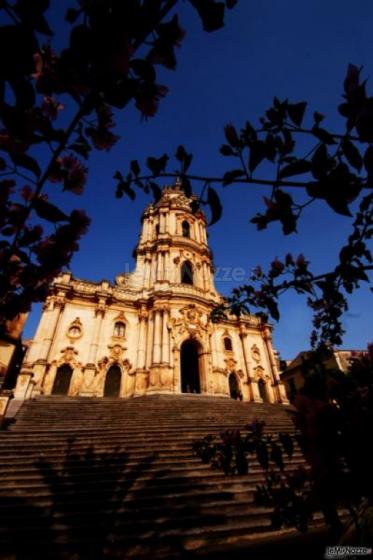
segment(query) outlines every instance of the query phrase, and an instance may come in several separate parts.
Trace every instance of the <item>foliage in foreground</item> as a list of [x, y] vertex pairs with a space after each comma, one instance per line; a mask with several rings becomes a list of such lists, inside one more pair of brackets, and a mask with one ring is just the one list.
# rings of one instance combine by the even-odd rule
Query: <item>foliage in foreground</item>
[[[227, 170], [223, 176], [207, 176], [194, 174], [189, 170], [194, 156], [179, 145], [175, 155], [179, 168], [176, 173], [168, 170], [169, 155], [165, 154], [158, 158], [147, 157], [146, 170], [142, 170], [138, 162], [133, 160], [128, 175], [118, 174], [117, 196], [135, 196], [134, 186], [142, 190], [157, 189], [157, 178], [180, 176], [185, 193], [190, 194], [193, 182], [202, 184], [199, 200], [193, 203], [195, 209], [205, 205], [211, 209], [211, 225], [219, 220], [223, 210], [218, 194], [213, 185], [218, 184], [230, 188], [236, 182], [266, 188], [267, 194], [263, 197], [265, 209], [250, 220], [261, 231], [276, 222], [280, 224], [284, 235], [296, 233], [302, 214], [312, 205], [317, 213], [317, 204], [324, 204], [331, 211], [352, 221], [351, 232], [346, 241], [341, 247], [338, 261], [328, 270], [320, 274], [312, 272], [309, 261], [302, 255], [296, 256], [289, 254], [272, 262], [268, 273], [256, 266], [247, 283], [233, 290], [232, 296], [214, 312], [217, 320], [230, 311], [237, 315], [259, 308], [275, 320], [279, 319], [279, 298], [285, 291], [292, 290], [307, 297], [307, 303], [314, 315], [311, 343], [315, 347], [323, 343], [341, 344], [343, 335], [342, 316], [348, 308], [348, 296], [364, 282], [370, 282], [373, 261], [369, 244], [373, 236], [373, 98], [366, 94], [366, 81], [362, 81], [360, 69], [350, 64], [345, 79], [343, 97], [338, 109], [344, 123], [344, 133], [339, 133], [323, 128], [324, 115], [317, 111], [306, 121], [307, 102], [293, 103], [286, 99], [282, 101], [275, 97], [272, 105], [259, 120], [258, 127], [247, 122], [238, 130], [230, 123], [225, 126], [225, 143], [220, 148], [220, 154], [232, 161], [233, 167]], [[308, 147], [304, 151], [305, 139]]]
[[[194, 453], [204, 462], [224, 471], [228, 475], [247, 475], [259, 463], [265, 475], [265, 482], [257, 486], [255, 497], [256, 504], [272, 508], [272, 528], [295, 527], [301, 531], [306, 531], [315, 511], [321, 510], [326, 522], [335, 536], [340, 535], [343, 529], [338, 513], [339, 507], [347, 508], [355, 525], [354, 544], [369, 544], [373, 536], [373, 526], [370, 522], [373, 509], [373, 461], [369, 446], [373, 421], [373, 343], [364, 355], [353, 358], [348, 373], [326, 370], [324, 365], [326, 354], [311, 353], [304, 367], [306, 375], [302, 394], [297, 395], [294, 400], [295, 410], [291, 411], [296, 429], [296, 434], [280, 434], [275, 436], [264, 433], [265, 422], [257, 421], [246, 427], [246, 432], [242, 433], [238, 430], [225, 431], [218, 437], [209, 435], [193, 443]], [[294, 452], [298, 446], [308, 465], [304, 468], [295, 469], [291, 461]], [[284, 467], [284, 455], [290, 460], [289, 466]]]
[[[66, 23], [72, 27], [66, 44], [58, 53], [52, 46], [53, 31], [47, 20], [48, 0], [5, 0], [0, 3], [0, 15], [5, 23], [0, 28], [0, 48], [6, 55], [0, 60], [0, 116], [0, 317], [2, 322], [28, 310], [32, 302], [45, 300], [50, 282], [71, 259], [89, 225], [89, 218], [82, 209], [67, 213], [50, 201], [46, 191], [60, 186], [62, 190], [81, 195], [87, 181], [89, 157], [93, 150], [109, 150], [120, 139], [113, 131], [115, 113], [133, 103], [144, 119], [155, 116], [161, 99], [167, 95], [167, 87], [157, 82], [157, 65], [173, 70], [177, 67], [176, 52], [185, 35], [177, 13], [178, 0], [80, 1], [66, 11]], [[273, 260], [268, 273], [257, 267], [247, 282], [233, 290], [232, 296], [213, 313], [215, 319], [231, 312], [237, 315], [255, 310], [276, 320], [279, 316], [278, 299], [287, 289], [305, 295], [314, 315], [314, 328], [311, 334], [312, 346], [325, 342], [340, 345], [343, 336], [342, 315], [348, 308], [348, 296], [365, 282], [370, 282], [373, 263], [369, 244], [373, 234], [373, 97], [369, 96], [359, 68], [350, 64], [345, 78], [342, 102], [338, 108], [342, 121], [342, 132], [329, 131], [324, 125], [324, 115], [316, 111], [306, 120], [307, 103], [275, 99], [256, 127], [247, 121], [238, 129], [232, 124], [225, 125], [225, 140], [219, 153], [231, 163], [221, 177], [191, 174], [192, 156], [182, 145], [176, 150], [177, 170], [169, 172], [169, 154], [146, 157], [146, 172], [135, 159], [126, 172], [115, 171], [116, 195], [135, 199], [137, 188], [159, 199], [162, 179], [179, 176], [184, 191], [189, 195], [198, 182], [202, 186], [198, 199], [193, 201], [192, 208], [208, 207], [211, 225], [221, 218], [223, 208], [215, 184], [230, 188], [236, 182], [266, 188], [263, 211], [251, 219], [259, 231], [277, 222], [286, 236], [296, 232], [302, 215], [308, 207], [322, 204], [351, 222], [351, 233], [341, 247], [337, 261], [321, 274], [314, 274], [306, 257], [289, 255]], [[233, 8], [237, 0], [187, 0], [200, 18], [205, 31], [215, 31], [224, 25], [225, 8]]]
[[[49, 0], [2, 0], [0, 4], [0, 49], [3, 54], [0, 65], [0, 323], [30, 309], [31, 302], [45, 300], [51, 280], [69, 263], [81, 237], [87, 230], [90, 221], [83, 209], [67, 213], [49, 199], [47, 189], [53, 193], [59, 184], [61, 190], [78, 195], [82, 194], [87, 180], [89, 156], [93, 150], [109, 150], [120, 139], [114, 132], [114, 113], [133, 103], [143, 118], [153, 117], [157, 112], [160, 100], [167, 95], [168, 87], [157, 82], [157, 69], [160, 65], [172, 70], [177, 66], [175, 50], [180, 46], [185, 33], [179, 22], [178, 0], [82, 0], [74, 2], [75, 6], [64, 10], [67, 29], [66, 42], [58, 52], [52, 45], [53, 31], [48, 22]], [[206, 32], [215, 31], [224, 25], [225, 8], [232, 8], [236, 1], [189, 0], [192, 9], [196, 11]], [[51, 4], [57, 10], [58, 1]]]

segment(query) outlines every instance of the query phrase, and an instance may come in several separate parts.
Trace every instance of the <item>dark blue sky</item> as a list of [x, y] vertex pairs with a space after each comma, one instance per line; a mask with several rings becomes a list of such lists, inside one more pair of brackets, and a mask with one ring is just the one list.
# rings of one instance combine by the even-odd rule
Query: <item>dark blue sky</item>
[[[142, 122], [138, 112], [131, 107], [118, 116], [118, 133], [123, 138], [110, 153], [94, 153], [90, 161], [90, 173], [86, 192], [81, 198], [65, 195], [57, 198], [67, 207], [86, 208], [93, 221], [89, 232], [81, 243], [81, 251], [73, 258], [71, 269], [75, 276], [95, 281], [105, 278], [112, 280], [116, 274], [133, 265], [131, 254], [139, 233], [141, 211], [150, 200], [140, 193], [135, 203], [126, 198], [119, 201], [114, 198], [113, 174], [116, 169], [127, 170], [131, 159], [143, 160], [149, 155], [159, 156], [166, 152], [174, 153], [176, 146], [182, 144], [195, 155], [191, 170], [196, 173], [215, 175], [224, 172], [229, 161], [219, 155], [219, 147], [224, 142], [223, 125], [231, 121], [239, 128], [247, 119], [256, 124], [258, 119], [271, 104], [274, 95], [294, 101], [308, 100], [311, 116], [315, 109], [326, 115], [325, 126], [336, 131], [343, 131], [343, 121], [338, 117], [337, 106], [341, 98], [343, 80], [348, 62], [364, 66], [364, 75], [369, 78], [373, 72], [373, 3], [367, 0], [330, 2], [322, 1], [277, 0], [253, 1], [241, 0], [233, 11], [228, 12], [224, 29], [212, 34], [204, 33], [194, 12], [187, 3], [181, 3], [181, 21], [187, 34], [179, 52], [176, 72], [160, 72], [161, 81], [171, 89], [155, 118]], [[348, 235], [352, 220], [334, 214], [322, 205], [311, 206], [301, 222], [300, 234], [284, 237], [278, 224], [261, 233], [248, 220], [263, 209], [262, 196], [269, 193], [262, 187], [247, 185], [218, 188], [224, 204], [223, 219], [209, 229], [209, 239], [217, 267], [242, 267], [247, 273], [259, 263], [265, 270], [274, 257], [283, 257], [287, 252], [304, 253], [318, 272], [324, 272], [337, 257], [338, 248]], [[309, 347], [310, 313], [302, 297], [288, 294], [282, 298], [281, 320], [275, 327], [274, 341], [283, 358], [291, 358], [299, 351]], [[345, 319], [346, 334], [343, 347], [348, 348], [362, 348], [372, 339], [372, 299], [368, 288], [363, 288], [350, 299], [350, 310]], [[30, 317], [25, 332], [26, 338], [33, 335], [40, 313], [38, 306]], [[217, 281], [217, 289], [227, 295], [236, 284], [232, 281]], [[52, 24], [58, 15], [55, 9], [50, 13]], [[373, 78], [368, 81], [368, 91], [373, 92]], [[74, 5], [64, 1], [65, 6]]]

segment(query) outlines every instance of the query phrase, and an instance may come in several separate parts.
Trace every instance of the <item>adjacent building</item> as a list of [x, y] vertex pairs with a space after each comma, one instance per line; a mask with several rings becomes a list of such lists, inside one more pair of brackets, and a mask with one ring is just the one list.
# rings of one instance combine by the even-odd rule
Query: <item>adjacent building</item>
[[[292, 361], [284, 362], [281, 374], [281, 378], [285, 386], [287, 394], [290, 400], [301, 390], [304, 384], [304, 365], [312, 353], [309, 351], [301, 351]], [[363, 356], [366, 352], [362, 350], [342, 350], [333, 350], [328, 358], [323, 362], [326, 370], [339, 370], [345, 373], [348, 371], [352, 359]]]

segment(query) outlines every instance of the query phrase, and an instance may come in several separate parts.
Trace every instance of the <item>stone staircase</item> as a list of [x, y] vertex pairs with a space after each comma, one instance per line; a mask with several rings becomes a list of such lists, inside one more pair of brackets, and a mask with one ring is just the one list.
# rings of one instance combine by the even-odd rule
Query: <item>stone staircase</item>
[[[253, 505], [255, 486], [263, 480], [263, 472], [258, 464], [253, 464], [249, 475], [231, 477], [204, 464], [192, 453], [192, 441], [209, 433], [217, 433], [225, 428], [240, 428], [254, 419], [266, 420], [266, 432], [293, 431], [292, 423], [285, 406], [237, 402], [224, 398], [205, 397], [201, 395], [155, 395], [126, 400], [55, 397], [42, 397], [25, 402], [8, 428], [0, 432], [0, 558], [14, 559], [23, 558], [56, 559], [198, 557], [242, 543], [277, 537], [270, 532], [270, 511]], [[304, 461], [297, 450], [288, 468], [295, 468]], [[281, 535], [295, 532], [282, 530]]]

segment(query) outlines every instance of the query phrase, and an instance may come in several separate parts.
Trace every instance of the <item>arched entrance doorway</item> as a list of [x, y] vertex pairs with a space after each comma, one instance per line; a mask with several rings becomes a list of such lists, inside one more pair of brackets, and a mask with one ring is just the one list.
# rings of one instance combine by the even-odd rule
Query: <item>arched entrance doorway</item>
[[67, 395], [70, 387], [70, 384], [73, 371], [71, 367], [67, 363], [58, 368], [56, 374], [53, 385], [51, 393], [53, 395]]
[[235, 400], [242, 400], [242, 395], [240, 389], [239, 383], [236, 375], [233, 371], [229, 376], [228, 380], [229, 384], [229, 389], [231, 398]]
[[199, 345], [196, 341], [188, 340], [182, 344], [180, 354], [181, 376], [181, 389], [183, 393], [200, 393], [199, 349]]
[[269, 402], [266, 384], [263, 379], [259, 379], [258, 384], [259, 393], [261, 398], [262, 398], [263, 402]]
[[104, 397], [119, 397], [120, 393], [121, 379], [121, 370], [118, 365], [114, 365], [109, 368], [106, 376], [104, 390]]

